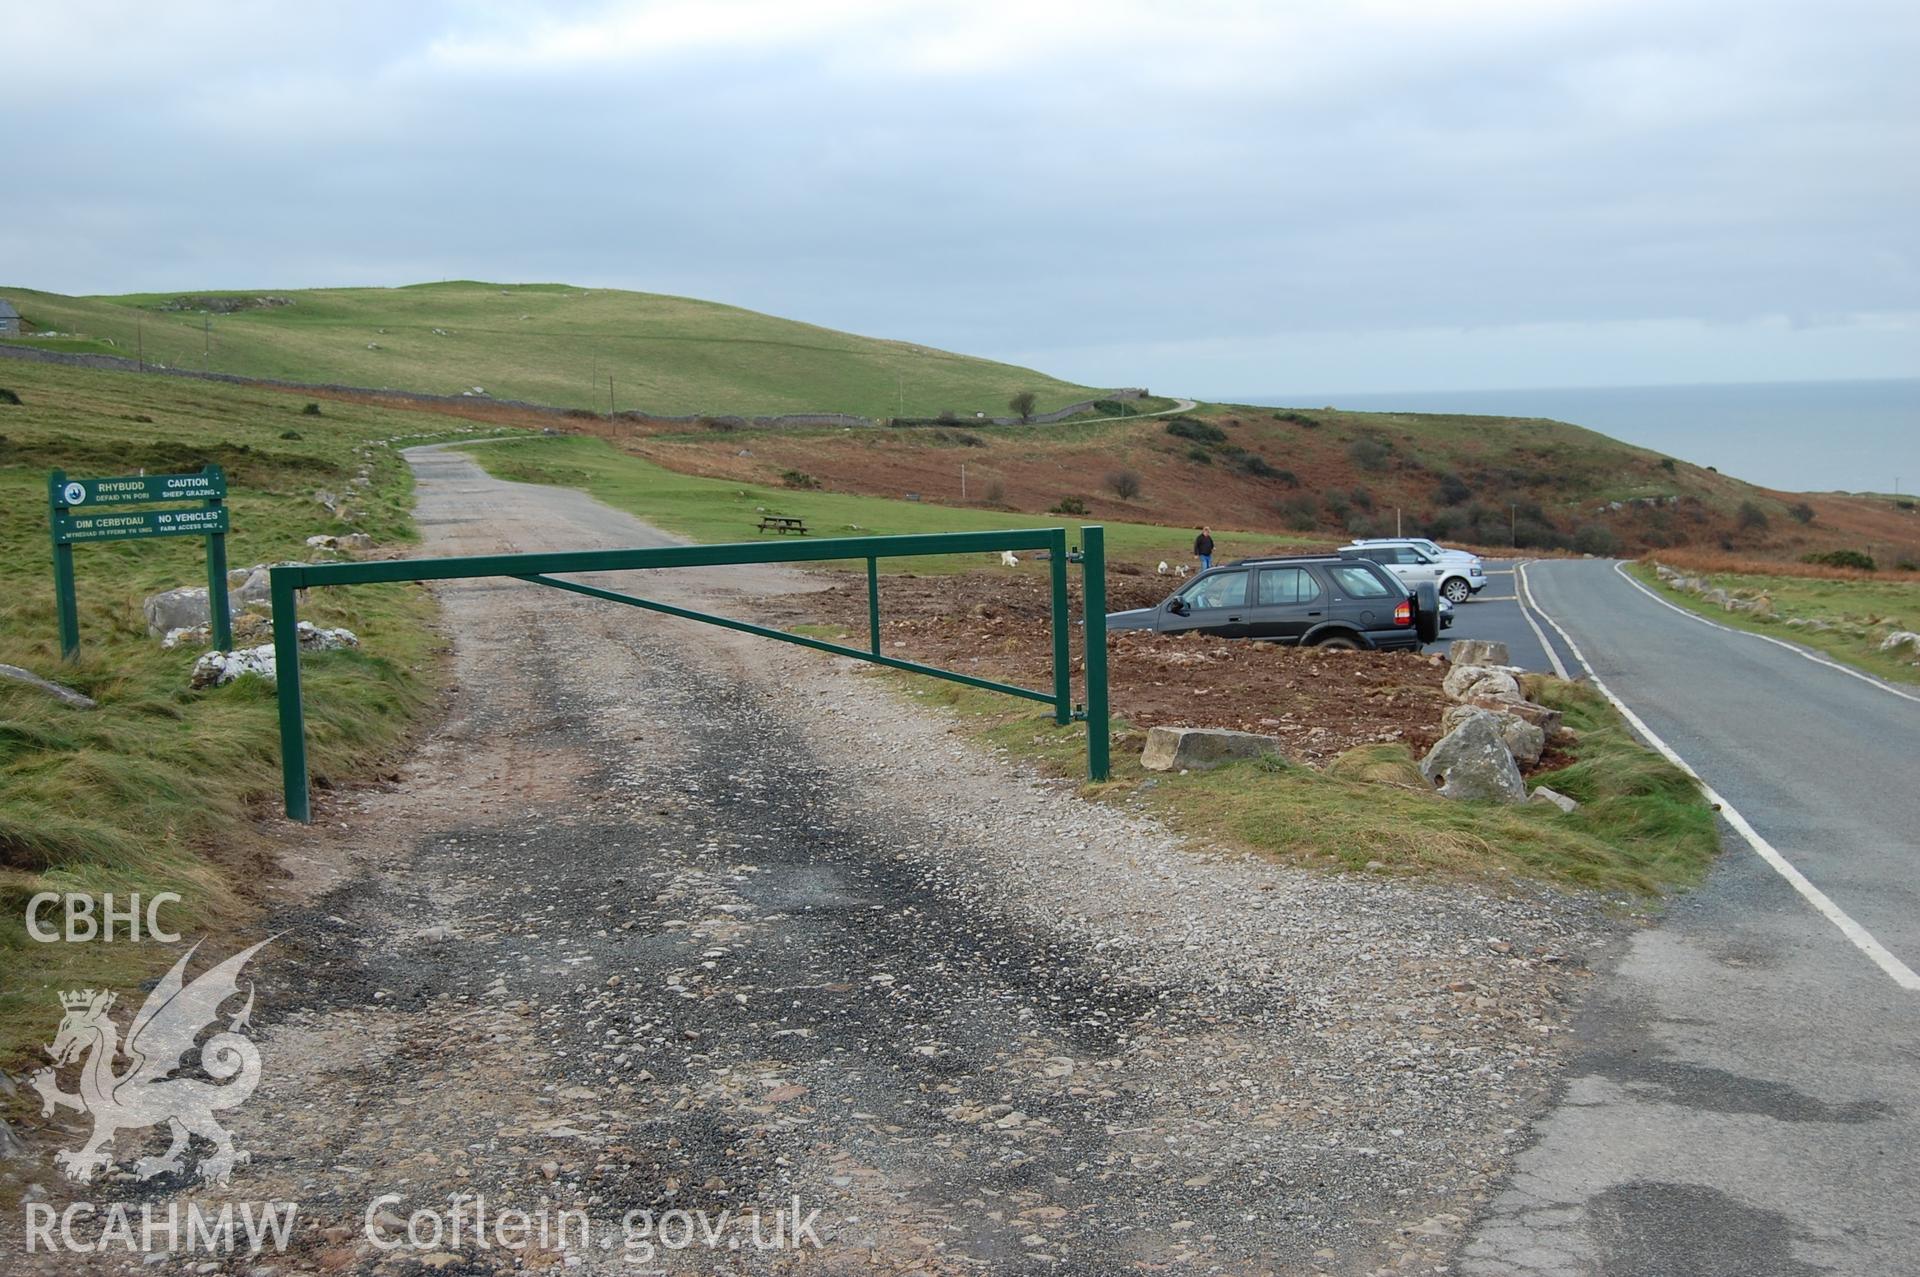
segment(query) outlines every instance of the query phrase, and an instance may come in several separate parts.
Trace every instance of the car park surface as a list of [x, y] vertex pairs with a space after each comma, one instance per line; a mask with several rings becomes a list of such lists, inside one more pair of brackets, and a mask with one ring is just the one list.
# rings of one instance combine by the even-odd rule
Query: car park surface
[[1575, 668], [1565, 643], [1534, 615], [1519, 596], [1515, 565], [1518, 560], [1485, 560], [1488, 585], [1481, 593], [1454, 608], [1454, 624], [1425, 650], [1444, 654], [1451, 639], [1490, 639], [1507, 643], [1513, 663], [1530, 671], [1555, 674]]

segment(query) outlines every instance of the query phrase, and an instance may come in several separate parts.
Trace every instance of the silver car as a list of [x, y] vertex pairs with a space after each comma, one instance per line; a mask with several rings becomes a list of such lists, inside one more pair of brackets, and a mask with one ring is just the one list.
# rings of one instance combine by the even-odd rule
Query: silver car
[[1463, 551], [1445, 550], [1432, 541], [1421, 538], [1387, 539], [1381, 538], [1354, 542], [1340, 549], [1341, 554], [1368, 558], [1384, 567], [1411, 587], [1428, 581], [1435, 585], [1442, 597], [1455, 604], [1462, 603], [1485, 588], [1488, 582], [1481, 558]]

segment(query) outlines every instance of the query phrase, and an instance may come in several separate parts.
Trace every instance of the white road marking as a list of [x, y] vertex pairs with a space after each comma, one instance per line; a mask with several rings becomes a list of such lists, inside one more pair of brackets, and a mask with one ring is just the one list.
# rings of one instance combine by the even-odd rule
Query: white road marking
[[1721, 624], [1661, 597], [1625, 571], [1623, 561], [1615, 561], [1614, 570], [1629, 584], [1654, 601], [1690, 619], [1724, 632], [1755, 639], [1775, 645], [1810, 661], [1867, 683], [1881, 690], [1910, 701], [1920, 703], [1920, 696], [1898, 688], [1878, 678], [1835, 661], [1821, 654], [1777, 638]]
[[1564, 680], [1570, 677], [1569, 673], [1557, 652], [1537, 623], [1529, 610], [1529, 605], [1537, 609], [1537, 604], [1532, 602], [1521, 563], [1514, 570], [1517, 588], [1514, 598], [1521, 613], [1538, 640], [1556, 676]]
[[[1856, 947], [1905, 990], [1920, 991], [1920, 976], [1893, 954], [1804, 875], [1745, 819], [1742, 815], [1604, 684], [1566, 630], [1535, 602], [1534, 607], [1562, 639], [1585, 670], [1594, 687], [1602, 693], [1650, 745], [1699, 784], [1704, 795], [1756, 853]], [[1527, 587], [1523, 564], [1518, 573], [1523, 589]]]

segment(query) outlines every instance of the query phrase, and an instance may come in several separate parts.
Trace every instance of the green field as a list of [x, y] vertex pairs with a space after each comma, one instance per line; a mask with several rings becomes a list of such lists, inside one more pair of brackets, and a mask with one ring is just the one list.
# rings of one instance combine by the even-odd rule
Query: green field
[[614, 407], [670, 415], [834, 411], [869, 416], [1004, 413], [1014, 392], [1032, 390], [1042, 412], [1090, 397], [1090, 391], [1034, 371], [907, 343], [862, 337], [710, 302], [652, 294], [551, 284], [510, 285], [459, 281], [401, 287], [188, 294], [190, 298], [275, 296], [293, 303], [220, 314], [163, 309], [180, 295], [152, 294], [82, 298], [0, 287], [33, 328], [70, 335], [44, 340], [55, 348], [108, 353], [190, 368], [288, 380], [456, 394], [481, 386], [491, 397], [608, 411], [610, 376]]
[[[154, 590], [205, 583], [204, 540], [187, 536], [75, 546], [83, 651], [72, 665], [59, 660], [47, 518], [47, 472], [57, 466], [78, 477], [196, 470], [208, 461], [223, 465], [230, 481], [231, 566], [310, 557], [303, 539], [319, 532], [365, 531], [386, 545], [413, 540], [411, 475], [397, 452], [368, 442], [441, 427], [444, 418], [327, 403], [321, 416], [305, 415], [301, 398], [271, 392], [135, 375], [4, 364], [0, 380], [22, 403], [0, 407], [0, 662], [20, 666], [92, 696], [100, 707], [77, 711], [16, 683], [0, 680], [0, 1029], [0, 1061], [44, 1035], [54, 987], [128, 985], [177, 955], [146, 952], [151, 946], [34, 944], [24, 934], [25, 902], [38, 891], [180, 892], [185, 904], [164, 920], [191, 930], [217, 929], [243, 918], [266, 860], [249, 814], [278, 795], [277, 715], [270, 687], [250, 679], [213, 691], [188, 690], [196, 649], [166, 650], [146, 633], [140, 600]], [[362, 648], [304, 659], [310, 736], [319, 776], [343, 779], [396, 752], [430, 709], [438, 676], [431, 598], [415, 586], [380, 586], [314, 594], [306, 617], [356, 631]], [[321, 489], [343, 496], [362, 463], [369, 467], [369, 484], [350, 498], [351, 518], [337, 519], [313, 498]]]
[[[1878, 646], [1891, 632], [1920, 630], [1920, 581], [1821, 578], [1768, 574], [1726, 573], [1692, 573], [1737, 597], [1767, 596], [1773, 603], [1772, 617], [1726, 610], [1691, 593], [1674, 590], [1659, 579], [1647, 562], [1637, 562], [1627, 568], [1635, 578], [1667, 600], [1724, 625], [1795, 642], [1887, 680], [1920, 684], [1920, 655], [1909, 649], [1900, 654], [1882, 652]], [[1791, 620], [1818, 622], [1829, 628], [1787, 624]]]
[[[753, 540], [763, 511], [803, 517], [812, 535], [836, 537], [993, 530], [1063, 526], [1075, 531], [1083, 524], [1098, 522], [1105, 526], [1108, 560], [1145, 566], [1191, 558], [1192, 529], [1056, 515], [1034, 515], [831, 492], [750, 484], [686, 475], [618, 451], [601, 439], [578, 436], [534, 436], [521, 440], [465, 446], [495, 477], [578, 488], [665, 530], [705, 543]], [[1218, 558], [1228, 559], [1264, 551], [1289, 540], [1272, 534], [1215, 529]], [[988, 556], [895, 559], [883, 563], [884, 570], [932, 573], [982, 569]]]

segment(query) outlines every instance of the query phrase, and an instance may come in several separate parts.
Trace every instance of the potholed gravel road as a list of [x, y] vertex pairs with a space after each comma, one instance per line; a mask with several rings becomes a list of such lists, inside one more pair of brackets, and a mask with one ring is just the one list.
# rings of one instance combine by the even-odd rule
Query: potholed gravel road
[[[1606, 1274], [1610, 1277], [1795, 1277], [1832, 1273], [1868, 1277], [1914, 1270], [1920, 1226], [1912, 1185], [1920, 1181], [1920, 991], [1901, 986], [1728, 829], [1726, 854], [1706, 887], [1683, 900], [1661, 926], [1640, 933], [1584, 1011], [1568, 1090], [1463, 1255], [1462, 1271], [1475, 1274]], [[1713, 629], [1649, 598], [1602, 561], [1546, 561], [1526, 568], [1535, 600], [1571, 635], [1602, 680], [1843, 912], [1909, 966], [1920, 963], [1920, 794], [1915, 787], [1920, 705], [1751, 636]]]

